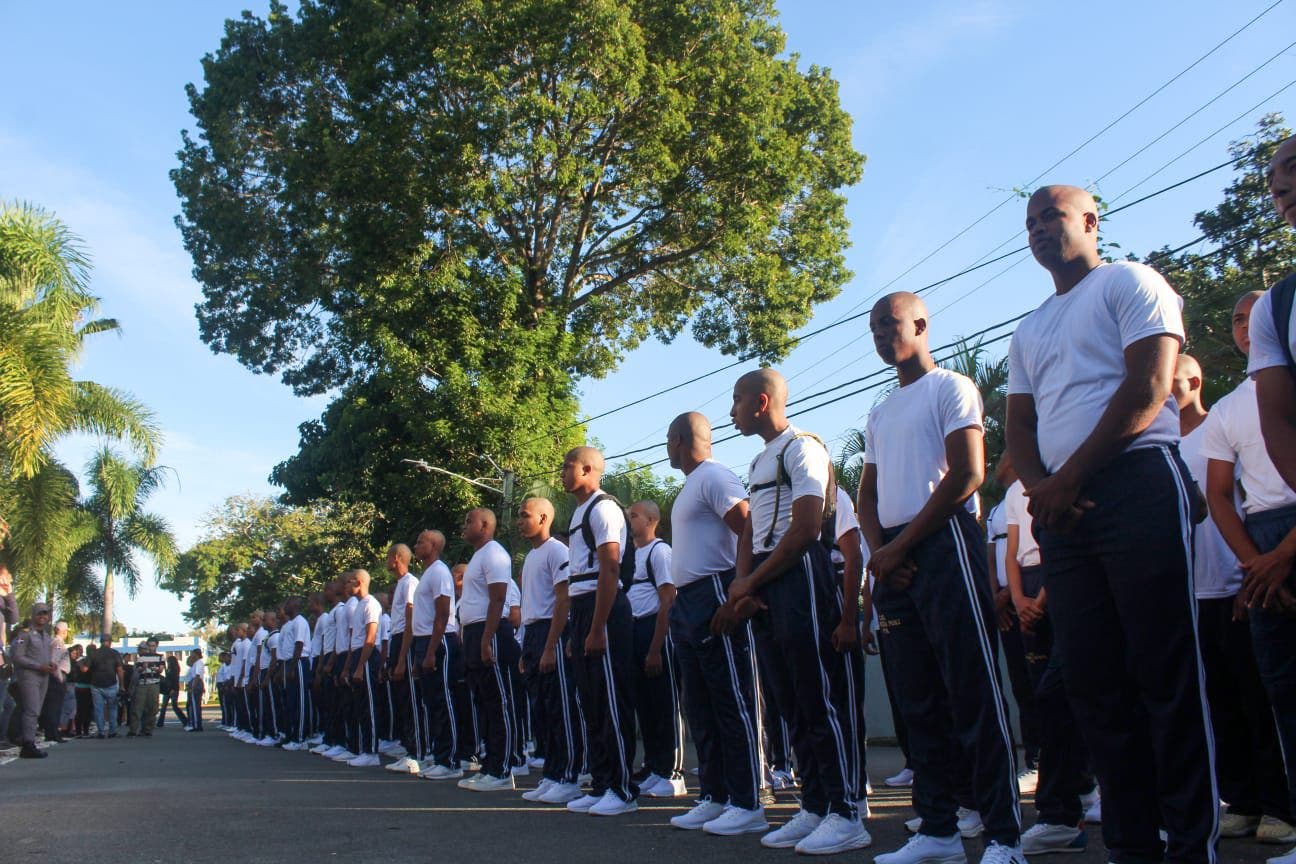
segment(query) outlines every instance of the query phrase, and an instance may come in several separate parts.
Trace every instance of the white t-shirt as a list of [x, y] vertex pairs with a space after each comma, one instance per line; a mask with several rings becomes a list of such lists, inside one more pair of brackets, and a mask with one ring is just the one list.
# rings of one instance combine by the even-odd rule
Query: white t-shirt
[[[630, 586], [627, 592], [627, 598], [630, 604], [632, 617], [637, 618], [656, 614], [660, 607], [658, 588], [666, 584], [673, 584], [672, 573], [672, 551], [670, 545], [661, 539], [656, 539], [646, 546], [635, 549], [635, 572]], [[656, 586], [649, 580], [648, 567], [650, 555]]]
[[[1194, 579], [1196, 596], [1200, 599], [1225, 598], [1235, 596], [1241, 587], [1243, 576], [1238, 560], [1220, 533], [1214, 519], [1208, 515], [1206, 519], [1194, 527]], [[1208, 435], [1206, 421], [1180, 440], [1180, 453], [1202, 494], [1206, 491], [1208, 458], [1203, 449]], [[1207, 416], [1207, 420], [1214, 415], [1212, 410]], [[1239, 505], [1235, 491], [1235, 507]], [[1229, 458], [1219, 461], [1234, 461]]]
[[597, 574], [599, 570], [597, 548], [611, 542], [619, 543], [620, 554], [624, 554], [628, 537], [625, 515], [616, 501], [606, 498], [600, 500], [590, 513], [590, 524], [594, 545], [593, 550], [588, 547], [581, 531], [582, 520], [599, 493], [597, 492], [574, 510], [569, 526], [569, 596], [574, 597], [597, 591], [597, 578], [578, 580], [578, 576], [592, 573]]
[[321, 657], [324, 653], [324, 628], [325, 622], [331, 617], [321, 613], [316, 619], [313, 625], [308, 625], [310, 628], [311, 637], [309, 646], [312, 657]]
[[251, 662], [249, 669], [255, 666], [260, 669], [268, 668], [270, 649], [268, 644], [269, 632], [263, 627], [259, 627], [252, 637]]
[[568, 582], [569, 550], [560, 540], [550, 537], [538, 547], [534, 548], [527, 553], [522, 568], [522, 620], [524, 625], [539, 620], [551, 619], [554, 613], [555, 597], [554, 589], [557, 584]]
[[312, 637], [310, 631], [310, 626], [304, 616], [299, 614], [285, 624], [281, 632], [279, 655], [280, 659], [289, 660], [294, 656], [296, 642], [303, 642], [303, 647], [301, 657], [306, 660], [312, 657]]
[[511, 609], [522, 606], [521, 594], [516, 582], [510, 578], [506, 590], [506, 597], [504, 606], [501, 616], [501, 620], [510, 620]]
[[413, 636], [417, 637], [433, 635], [436, 621], [436, 600], [440, 597], [447, 597], [449, 604], [449, 616], [443, 633], [448, 634], [457, 633], [455, 591], [452, 573], [446, 564], [438, 559], [426, 568], [414, 592]]
[[[1249, 326], [1250, 347], [1247, 371], [1251, 376], [1266, 368], [1285, 367], [1288, 361], [1280, 341], [1272, 307], [1272, 294], [1268, 291], [1255, 302], [1250, 313]], [[1293, 309], [1288, 328], [1289, 347], [1296, 355], [1296, 304], [1293, 304]]]
[[203, 680], [203, 664], [201, 660], [195, 660], [190, 663], [184, 679], [187, 685], [192, 684], [195, 679]]
[[[768, 443], [751, 463], [749, 471], [750, 495], [750, 517], [752, 525], [752, 552], [759, 553], [772, 551], [790, 527], [792, 503], [799, 498], [814, 496], [823, 499], [826, 494], [830, 468], [830, 459], [827, 450], [816, 440], [805, 435], [795, 437], [802, 431], [790, 425]], [[785, 473], [784, 480], [790, 480], [791, 486], [783, 485], [780, 490], [773, 485], [778, 477], [778, 459], [782, 452]], [[775, 513], [776, 497], [779, 507]]]
[[420, 580], [411, 573], [407, 573], [398, 581], [392, 596], [390, 636], [394, 637], [404, 635], [407, 607], [414, 607], [414, 595]]
[[[508, 552], [496, 540], [490, 540], [474, 553], [467, 566], [463, 579], [463, 589], [458, 608], [461, 624], [465, 626], [486, 620], [490, 600], [488, 586], [497, 584], [506, 585], [512, 583], [512, 563]], [[505, 610], [506, 615], [508, 603], [506, 599]]]
[[389, 643], [391, 635], [392, 620], [390, 614], [386, 612], [382, 612], [380, 616], [377, 642], [377, 646], [381, 648]]
[[219, 666], [215, 678], [215, 682], [218, 684], [222, 683], [230, 679], [233, 674], [232, 663], [226, 663]]
[[233, 661], [236, 671], [236, 685], [242, 686], [250, 682], [250, 674], [252, 667], [253, 652], [252, 643], [249, 638], [244, 637], [234, 642], [234, 656]]
[[1219, 400], [1209, 413], [1201, 428], [1205, 430], [1201, 451], [1206, 458], [1235, 463], [1240, 474], [1240, 481], [1246, 495], [1243, 508], [1247, 514], [1266, 512], [1296, 504], [1296, 493], [1283, 480], [1269, 457], [1261, 434], [1255, 381], [1248, 378], [1230, 393]]
[[[917, 515], [948, 471], [945, 440], [951, 433], [968, 428], [982, 429], [982, 403], [975, 385], [966, 376], [936, 367], [911, 384], [895, 390], [871, 410], [865, 432], [865, 463], [876, 465], [879, 520], [884, 528], [893, 528], [909, 522]], [[976, 514], [977, 502], [974, 494], [963, 505], [970, 512]]]
[[672, 578], [677, 587], [681, 588], [696, 581], [735, 568], [737, 537], [722, 518], [746, 497], [746, 492], [737, 476], [724, 465], [709, 459], [699, 464], [686, 478], [672, 506], [673, 547], [672, 552]]
[[1007, 548], [1006, 532], [1007, 526], [1005, 501], [1001, 501], [988, 512], [986, 523], [988, 539], [993, 545], [996, 565], [996, 578], [1000, 588], [1006, 588], [1007, 584], [1005, 564]]
[[1018, 542], [1016, 561], [1020, 567], [1031, 567], [1039, 565], [1041, 560], [1039, 547], [1032, 531], [1033, 519], [1027, 508], [1028, 503], [1022, 482], [1018, 480], [1012, 484], [1006, 492], [1004, 504], [1005, 508], [1004, 515], [1006, 526], [1018, 526]]
[[[348, 650], [347, 644], [342, 637], [346, 635], [338, 630], [345, 605], [342, 601], [337, 601], [334, 608], [321, 616], [321, 621], [325, 621], [322, 639], [322, 647], [325, 654], [332, 653], [339, 653]], [[321, 626], [317, 621], [317, 627]]]
[[[368, 624], [380, 624], [382, 613], [381, 605], [373, 595], [367, 595], [363, 598], [352, 597], [356, 604], [350, 608], [350, 650], [359, 651], [364, 646], [366, 639]], [[374, 648], [376, 652], [380, 647], [379, 638], [381, 634], [377, 632]]]
[[838, 485], [836, 492], [835, 533], [834, 538], [835, 544], [830, 554], [831, 559], [835, 565], [843, 564], [845, 559], [840, 550], [843, 537], [852, 530], [859, 530], [860, 526], [849, 494]]
[[[338, 634], [336, 638], [339, 645], [344, 645], [347, 651], [353, 650], [355, 638], [353, 617], [359, 604], [358, 597], [352, 596], [346, 600], [340, 613]], [[364, 633], [360, 633], [360, 640], [362, 644]]]
[[[1092, 432], [1103, 411], [1126, 376], [1123, 351], [1132, 344], [1151, 336], [1169, 334], [1184, 342], [1180, 299], [1158, 272], [1140, 263], [1123, 261], [1098, 266], [1066, 294], [1051, 296], [1016, 327], [1010, 346], [1008, 394], [1033, 396], [1038, 419], [1037, 437], [1044, 468], [1056, 472]], [[1128, 450], [1179, 441], [1178, 405], [1171, 394], [1151, 424], [1130, 445]]]

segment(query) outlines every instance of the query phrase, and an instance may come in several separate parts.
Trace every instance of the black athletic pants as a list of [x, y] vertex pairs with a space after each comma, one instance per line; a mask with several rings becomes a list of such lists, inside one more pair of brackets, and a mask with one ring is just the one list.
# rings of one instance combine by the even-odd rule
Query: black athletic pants
[[[1253, 606], [1249, 614], [1256, 662], [1272, 708], [1282, 749], [1287, 754], [1286, 777], [1291, 811], [1296, 815], [1296, 620], [1289, 615]], [[1272, 551], [1291, 531], [1296, 530], [1296, 506], [1246, 516], [1246, 526], [1249, 534], [1261, 552]], [[1296, 572], [1288, 576], [1286, 588], [1296, 591]]]
[[391, 674], [398, 665], [404, 633], [393, 633], [391, 639], [387, 661], [390, 696], [390, 723], [394, 737], [390, 740], [398, 740], [407, 753], [408, 757], [421, 761], [426, 757], [424, 746], [425, 738], [417, 715], [421, 710], [421, 697], [419, 693], [419, 681], [413, 664], [414, 654], [411, 634], [411, 649], [406, 655], [402, 679], [398, 680]]
[[639, 787], [632, 781], [630, 763], [635, 748], [635, 726], [630, 681], [632, 673], [633, 635], [629, 603], [623, 592], [617, 593], [605, 627], [606, 651], [597, 655], [585, 655], [585, 642], [593, 623], [596, 591], [592, 591], [572, 597], [570, 622], [573, 670], [585, 718], [590, 772], [592, 776], [592, 795], [601, 796], [609, 789], [624, 801], [635, 800]]
[[491, 645], [497, 662], [489, 664], [482, 660], [482, 642], [485, 626], [483, 621], [464, 626], [464, 654], [469, 686], [476, 697], [478, 723], [486, 744], [482, 770], [489, 776], [500, 778], [508, 776], [512, 764], [515, 735], [515, 716], [512, 706], [507, 667], [517, 663], [518, 651], [511, 624], [506, 620], [500, 620]]
[[709, 626], [716, 610], [725, 602], [733, 571], [708, 576], [679, 588], [670, 613], [671, 632], [682, 682], [685, 711], [698, 760], [701, 798], [755, 810], [763, 767], [760, 760], [750, 627], [742, 626], [729, 635], [712, 635]]
[[454, 694], [456, 682], [462, 679], [462, 655], [458, 634], [446, 634], [435, 648], [436, 666], [434, 670], [422, 669], [423, 662], [432, 646], [430, 636], [415, 637], [411, 652], [420, 677], [417, 691], [421, 700], [422, 733], [428, 755], [437, 764], [450, 768], [457, 768], [460, 755], [459, 725], [456, 721], [457, 704]]
[[290, 743], [303, 743], [308, 736], [307, 721], [309, 710], [310, 664], [304, 657], [294, 660], [290, 658], [285, 661], [285, 679], [284, 686], [286, 697], [286, 704], [284, 730]]
[[[850, 716], [851, 735], [847, 743], [851, 772], [858, 800], [865, 800], [868, 784], [866, 755], [867, 735], [865, 716], [865, 659], [862, 641], [857, 641], [856, 645], [842, 655], [848, 665], [847, 694]], [[838, 591], [838, 605], [844, 608], [842, 589], [844, 572], [844, 566], [834, 565], [834, 574]], [[856, 632], [858, 637], [865, 623], [857, 619]]]
[[896, 694], [891, 675], [888, 671], [887, 652], [879, 631], [878, 640], [878, 652], [883, 674], [884, 683], [893, 720], [893, 726], [898, 746], [904, 756], [905, 768], [912, 769], [912, 764], [909, 753], [909, 744], [908, 731]]
[[[1034, 689], [1033, 700], [1039, 713], [1042, 736], [1038, 759], [1039, 778], [1035, 798], [1039, 823], [1077, 827], [1083, 816], [1080, 796], [1092, 790], [1094, 782], [1087, 769], [1088, 754], [1065, 693], [1063, 678], [1063, 656], [1054, 642], [1052, 622], [1047, 614], [1029, 631], [1023, 632], [1019, 629], [1030, 680]], [[1044, 585], [1044, 570], [1043, 566], [1021, 567], [1023, 593], [1030, 598], [1037, 597]]]
[[566, 655], [567, 633], [559, 637], [555, 645], [555, 670], [547, 673], [540, 672], [539, 665], [551, 624], [550, 619], [541, 619], [525, 624], [522, 654], [526, 685], [538, 709], [533, 718], [537, 747], [544, 755], [543, 777], [559, 783], [576, 783], [581, 772], [584, 748], [575, 683], [572, 678], [571, 663]]
[[334, 675], [325, 673], [336, 656], [329, 652], [315, 662], [323, 664], [321, 668], [317, 704], [319, 719], [319, 730], [322, 735], [323, 743], [331, 747], [345, 742], [337, 735], [336, 712], [337, 696]]
[[761, 751], [765, 769], [793, 774], [792, 760], [793, 752], [789, 719], [785, 718], [778, 703], [775, 686], [772, 682], [777, 647], [758, 621], [749, 628], [749, 639], [755, 661], [755, 673], [753, 677], [758, 713]]
[[1019, 621], [1014, 608], [1009, 604], [1010, 624], [1007, 630], [999, 630], [999, 641], [1004, 657], [1014, 701], [1017, 705], [1021, 743], [1024, 753], [1024, 768], [1038, 768], [1041, 733], [1041, 721], [1035, 700], [1035, 685], [1032, 681], [1026, 658]]
[[1206, 688], [1217, 751], [1217, 777], [1221, 798], [1229, 803], [1229, 812], [1251, 816], [1267, 815], [1293, 823], [1274, 716], [1257, 667], [1248, 620], [1233, 621], [1234, 597], [1198, 599], [1198, 630], [1206, 676]]
[[[380, 682], [381, 658], [375, 646], [366, 663], [360, 667], [361, 648], [353, 651], [347, 680], [350, 693], [350, 705], [352, 717], [349, 750], [357, 755], [377, 753], [382, 718], [379, 701], [381, 690]], [[358, 683], [353, 677], [357, 667], [364, 671]]]
[[650, 677], [643, 671], [656, 626], [657, 613], [633, 619], [632, 690], [637, 720], [644, 747], [644, 764], [650, 772], [664, 778], [680, 780], [683, 776], [683, 720], [680, 707], [678, 674], [675, 648], [669, 632], [665, 635], [662, 650], [662, 668], [660, 674]]
[[[851, 761], [853, 726], [850, 686], [851, 671], [845, 656], [835, 651], [830, 637], [842, 614], [831, 560], [822, 545], [812, 542], [794, 565], [758, 590], [767, 609], [758, 614], [752, 623], [758, 640], [768, 640], [769, 677], [761, 685], [771, 688], [780, 712], [788, 722], [802, 788], [802, 807], [809, 812], [824, 817], [831, 811], [851, 820], [858, 818], [856, 803], [864, 790], [855, 790], [855, 766]], [[757, 555], [755, 565], [769, 556]]]
[[334, 668], [335, 686], [335, 708], [334, 731], [338, 739], [338, 744], [353, 754], [357, 754], [358, 738], [354, 715], [355, 693], [350, 677], [359, 655], [358, 651], [348, 651], [338, 655]]
[[469, 683], [464, 654], [464, 641], [461, 636], [461, 659], [453, 685], [454, 715], [456, 719], [458, 749], [457, 758], [464, 761], [473, 758], [480, 760], [484, 757], [485, 746], [479, 722], [475, 695]]
[[1191, 476], [1173, 447], [1155, 446], [1124, 453], [1087, 481], [1080, 496], [1094, 504], [1067, 533], [1037, 527], [1056, 645], [1063, 653], [1066, 692], [1088, 749], [1103, 793], [1103, 837], [1116, 864], [1164, 860], [1158, 827], [1167, 830], [1166, 862], [1215, 862], [1219, 803], [1214, 774], [1214, 749], [1197, 638], [1195, 594], [1191, 570]]
[[[989, 589], [984, 533], [973, 516], [962, 510], [917, 544], [910, 554], [918, 569], [908, 588], [897, 590], [882, 580], [873, 588], [888, 673], [908, 729], [910, 757], [914, 772], [913, 805], [923, 821], [923, 833], [945, 838], [956, 834], [957, 793], [966, 773], [989, 840], [1010, 846], [1018, 844], [1020, 825], [1014, 751], [998, 672], [997, 633]], [[901, 532], [903, 525], [885, 527], [884, 535], [888, 542]]]

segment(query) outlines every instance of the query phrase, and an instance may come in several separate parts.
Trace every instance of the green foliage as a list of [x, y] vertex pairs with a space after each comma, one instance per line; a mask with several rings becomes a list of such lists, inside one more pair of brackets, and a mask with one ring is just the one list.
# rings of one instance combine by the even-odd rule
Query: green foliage
[[371, 539], [379, 514], [373, 505], [317, 501], [297, 508], [261, 498], [231, 497], [207, 519], [204, 538], [180, 556], [175, 568], [164, 579], [161, 586], [179, 596], [191, 595], [186, 619], [195, 623], [217, 622], [224, 623], [245, 619], [252, 610], [271, 608], [286, 598], [320, 590], [325, 582], [356, 566], [368, 569], [378, 585], [385, 577], [382, 558], [387, 545]]
[[1291, 135], [1280, 114], [1270, 114], [1259, 120], [1255, 134], [1230, 144], [1229, 153], [1238, 160], [1234, 179], [1223, 192], [1223, 200], [1217, 207], [1197, 213], [1193, 222], [1220, 253], [1204, 257], [1200, 248], [1167, 257], [1165, 249], [1143, 258], [1157, 268], [1184, 299], [1184, 317], [1187, 330], [1186, 350], [1201, 362], [1206, 378], [1205, 393], [1208, 405], [1237, 386], [1245, 375], [1245, 361], [1234, 346], [1231, 334], [1231, 314], [1237, 298], [1250, 290], [1265, 290], [1296, 269], [1296, 234], [1287, 229], [1275, 212], [1265, 179], [1269, 164], [1278, 143]]

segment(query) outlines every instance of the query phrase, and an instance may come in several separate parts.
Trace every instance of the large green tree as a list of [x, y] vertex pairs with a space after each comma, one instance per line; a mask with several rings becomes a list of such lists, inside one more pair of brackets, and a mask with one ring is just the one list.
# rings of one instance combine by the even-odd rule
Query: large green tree
[[[426, 458], [466, 474], [481, 474], [484, 454], [522, 474], [552, 467], [571, 439], [553, 433], [575, 418], [574, 379], [607, 374], [624, 354], [650, 335], [670, 341], [689, 326], [697, 339], [720, 350], [776, 358], [789, 348], [789, 335], [846, 282], [844, 188], [858, 180], [863, 166], [831, 76], [786, 54], [771, 0], [704, 0], [690, 5], [652, 0], [448, 0], [442, 3], [306, 0], [293, 15], [276, 2], [265, 19], [248, 14], [228, 24], [219, 50], [203, 59], [206, 87], [188, 89], [198, 135], [186, 135], [173, 178], [184, 208], [179, 223], [205, 297], [197, 312], [203, 340], [257, 371], [278, 373], [302, 394], [343, 388], [337, 405], [303, 431], [302, 457], [276, 472], [296, 502], [316, 495], [310, 465], [340, 465], [356, 423], [384, 413], [403, 413], [397, 427], [330, 480], [336, 491], [358, 501], [379, 475], [396, 475], [396, 455]], [[407, 503], [400, 525], [421, 514]]]
[[1231, 313], [1237, 297], [1250, 290], [1265, 290], [1296, 269], [1296, 237], [1274, 211], [1266, 179], [1269, 163], [1278, 144], [1292, 134], [1280, 114], [1270, 114], [1259, 120], [1255, 134], [1231, 143], [1228, 153], [1237, 159], [1234, 177], [1223, 191], [1223, 200], [1216, 207], [1197, 213], [1193, 221], [1209, 244], [1169, 256], [1164, 249], [1145, 258], [1160, 271], [1183, 298], [1188, 351], [1200, 360], [1205, 371], [1207, 402], [1212, 403], [1240, 383], [1245, 373], [1245, 361], [1234, 347], [1231, 334]]
[[317, 500], [299, 508], [262, 498], [232, 497], [208, 517], [204, 538], [182, 554], [161, 585], [176, 594], [191, 596], [186, 618], [195, 624], [226, 623], [243, 619], [253, 610], [271, 607], [289, 596], [320, 590], [326, 581], [353, 567], [369, 568], [377, 583], [385, 578], [380, 568], [386, 545], [371, 540], [378, 515], [376, 507]]

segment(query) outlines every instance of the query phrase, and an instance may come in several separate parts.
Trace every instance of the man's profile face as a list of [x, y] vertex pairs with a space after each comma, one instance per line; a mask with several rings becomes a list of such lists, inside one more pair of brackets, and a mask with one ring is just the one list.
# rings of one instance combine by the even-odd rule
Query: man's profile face
[[1250, 313], [1258, 297], [1250, 296], [1244, 298], [1236, 305], [1231, 318], [1231, 325], [1232, 337], [1236, 348], [1245, 356], [1249, 356], [1250, 347], [1249, 326]]
[[583, 466], [577, 457], [571, 456], [564, 459], [560, 472], [561, 483], [565, 492], [574, 492], [579, 484], [583, 471]]
[[743, 435], [752, 434], [755, 430], [757, 420], [768, 404], [768, 398], [763, 393], [755, 392], [756, 388], [748, 386], [740, 382], [733, 390], [730, 416], [736, 429]]
[[523, 538], [530, 539], [538, 536], [543, 528], [543, 516], [536, 505], [528, 501], [524, 503], [519, 511], [516, 521], [517, 530]]

